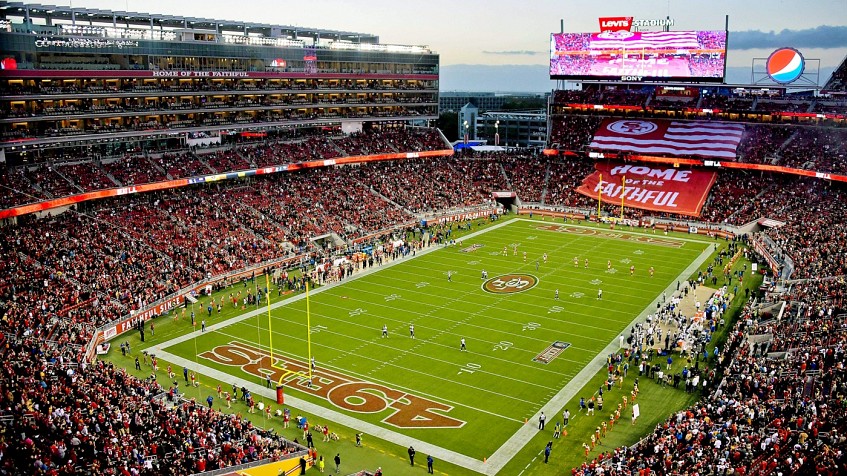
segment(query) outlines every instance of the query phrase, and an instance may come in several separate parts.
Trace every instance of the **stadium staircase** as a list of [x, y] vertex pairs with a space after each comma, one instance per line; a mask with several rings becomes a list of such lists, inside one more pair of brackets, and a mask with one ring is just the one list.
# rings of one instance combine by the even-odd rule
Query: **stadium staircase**
[[540, 204], [546, 204], [546, 196], [548, 192], [548, 187], [551, 174], [549, 161], [546, 166], [545, 174], [544, 183], [542, 191], [540, 198]]
[[[145, 150], [143, 158], [149, 162], [151, 166], [157, 170], [164, 176], [169, 180], [173, 180], [173, 177], [157, 163], [153, 160], [149, 156]], [[162, 157], [163, 153], [158, 153], [160, 154], [154, 154], [158, 157]]]
[[102, 162], [99, 160], [95, 160], [91, 163], [116, 186], [119, 187], [123, 186], [112, 174], [102, 167]]
[[203, 157], [203, 155], [195, 153], [194, 151], [190, 151], [189, 153], [200, 162], [213, 174], [218, 173], [215, 169], [211, 167], [211, 166]]
[[754, 97], [754, 98], [750, 108], [751, 111], [756, 111], [757, 106], [759, 101], [759, 97], [758, 96]]
[[509, 177], [502, 164], [502, 162], [498, 161], [497, 162], [498, 167], [507, 186], [508, 191], [509, 190], [513, 190], [513, 187]]
[[257, 168], [257, 164], [247, 156], [238, 151], [237, 147], [233, 147], [232, 149], [235, 154], [237, 155], [243, 160], [247, 163], [250, 164], [251, 168]]
[[812, 113], [814, 112], [817, 105], [818, 101], [816, 98], [815, 100], [811, 101], [809, 105], [809, 106], [805, 112], [806, 113]]
[[327, 141], [340, 155], [341, 157], [345, 157], [351, 155], [346, 151], [344, 150], [335, 143], [332, 139], [333, 138], [328, 138]]
[[644, 107], [646, 108], [650, 106], [650, 104], [654, 98], [656, 93], [655, 91], [648, 96], [645, 102]]
[[[80, 193], [84, 193], [86, 191], [74, 182], [58, 169], [55, 164], [49, 166], [51, 171], [59, 176], [66, 181], [75, 189]], [[59, 197], [53, 196], [55, 199]]]
[[[764, 189], [759, 192], [749, 203], [756, 203], [760, 197], [769, 192], [773, 186]], [[734, 219], [736, 215], [744, 211], [744, 209], [738, 209], [727, 217], [724, 221], [727, 223], [734, 223]], [[738, 228], [742, 229], [746, 228], [751, 224], [745, 224]], [[754, 219], [751, 223], [757, 223], [758, 219]], [[710, 202], [712, 198], [711, 194], [709, 200]]]
[[[29, 185], [30, 188], [38, 192], [38, 193], [45, 194], [44, 190], [40, 186], [40, 185], [35, 182], [31, 180], [27, 177], [26, 173], [22, 172], [20, 175], [20, 177], [25, 183]], [[27, 194], [31, 198], [35, 198], [30, 195], [23, 190], [19, 190], [19, 192]], [[25, 171], [26, 167], [24, 166], [20, 168]], [[37, 201], [41, 201], [41, 199], [37, 199]]]
[[383, 195], [372, 187], [366, 185], [357, 179], [352, 179], [355, 183], [368, 190], [373, 194], [388, 203], [410, 215], [414, 216], [415, 214], [401, 205], [395, 202], [387, 197]]
[[800, 134], [801, 130], [799, 128], [781, 144], [774, 153], [774, 154], [777, 159], [777, 163], [781, 158], [781, 152], [791, 144]]
[[[240, 200], [239, 205], [262, 220], [283, 231], [286, 237], [290, 237], [293, 236], [291, 229], [269, 215], [267, 215], [245, 202]], [[257, 189], [257, 193], [267, 198], [267, 195], [262, 192], [261, 190]], [[287, 248], [287, 245], [294, 246], [288, 241], [284, 241], [283, 246]], [[265, 241], [269, 241], [266, 237]]]
[[698, 98], [695, 108], [698, 109], [702, 109], [702, 105], [704, 98], [703, 94], [702, 96], [701, 94]]

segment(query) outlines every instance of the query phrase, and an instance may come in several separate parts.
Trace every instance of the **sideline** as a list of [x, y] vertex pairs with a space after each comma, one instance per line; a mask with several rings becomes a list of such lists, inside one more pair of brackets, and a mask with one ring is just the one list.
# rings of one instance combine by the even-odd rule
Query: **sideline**
[[[548, 411], [544, 413], [549, 415], [553, 422], [558, 418], [558, 411], [566, 405], [596, 374], [605, 363], [608, 355], [620, 349], [618, 337], [614, 337], [610, 343], [575, 376], [553, 397], [544, 406]], [[511, 437], [488, 459], [488, 463], [492, 468], [496, 467], [499, 472], [539, 431], [536, 426], [531, 423], [539, 418], [541, 410], [530, 419], [530, 423], [523, 426]], [[711, 246], [707, 246], [705, 250], [678, 276], [678, 281], [685, 281], [704, 263], [708, 260], [714, 250]], [[653, 312], [660, 298], [658, 295], [624, 329], [634, 326], [638, 322], [644, 321], [647, 315]], [[664, 292], [670, 296], [676, 289], [676, 282], [671, 282]]]
[[[437, 459], [461, 466], [483, 474], [494, 474], [501, 468], [491, 471], [491, 466], [482, 461], [470, 457], [359, 419], [329, 408], [286, 394], [285, 399], [287, 405], [322, 418], [366, 433], [370, 435], [404, 447], [413, 446], [420, 452], [431, 455]], [[194, 331], [153, 346], [156, 355], [165, 361], [194, 370], [199, 373], [223, 382], [228, 381], [247, 388], [253, 393], [275, 401], [276, 397], [275, 389], [268, 389], [262, 385], [207, 366], [173, 354], [164, 349], [195, 338], [198, 331]], [[356, 274], [347, 279], [318, 288], [310, 294], [316, 294], [398, 264], [444, 248], [444, 246], [434, 245], [411, 256], [395, 260], [378, 267], [374, 267]], [[267, 308], [254, 310], [207, 327], [207, 331], [214, 331], [256, 316], [261, 313], [267, 312]], [[464, 236], [460, 239], [465, 240], [512, 224], [516, 219], [510, 219]], [[271, 304], [272, 310], [306, 298], [303, 293]]]
[[[539, 431], [533, 424], [523, 425], [486, 460], [481, 461], [468, 456], [359, 419], [329, 408], [286, 394], [286, 404], [314, 415], [360, 431], [403, 447], [413, 446], [420, 452], [486, 475], [495, 475], [521, 451]], [[193, 339], [197, 330], [154, 346], [156, 355], [171, 363], [189, 368], [220, 381], [229, 381], [249, 389], [253, 393], [275, 401], [276, 395], [275, 390], [173, 354], [162, 349]], [[530, 419], [536, 421], [544, 408], [555, 408], [545, 413], [556, 419], [558, 410], [574, 397], [597, 372], [607, 355], [620, 349], [617, 336], [605, 347]], [[349, 278], [316, 289], [311, 294], [317, 294], [392, 266], [444, 248], [444, 246], [434, 245], [411, 256], [393, 261], [355, 274]], [[678, 277], [678, 281], [687, 280], [711, 255], [714, 249], [708, 239], [699, 240], [670, 236], [664, 238], [707, 245], [701, 254], [684, 269]], [[546, 223], [538, 220], [516, 217], [464, 236], [460, 240], [466, 240], [509, 225], [519, 221], [533, 225]], [[254, 310], [207, 327], [209, 331], [217, 330], [267, 312], [267, 308]], [[658, 295], [625, 327], [630, 327], [646, 318], [647, 314], [651, 313], [659, 299]], [[271, 304], [272, 310], [306, 298], [303, 293]], [[563, 223], [563, 225], [598, 231], [607, 231], [596, 227]], [[615, 233], [621, 233], [648, 236], [652, 234], [633, 231], [615, 230]], [[672, 281], [664, 291], [670, 296], [676, 288], [676, 283]], [[596, 235], [583, 235], [604, 238], [600, 233]]]

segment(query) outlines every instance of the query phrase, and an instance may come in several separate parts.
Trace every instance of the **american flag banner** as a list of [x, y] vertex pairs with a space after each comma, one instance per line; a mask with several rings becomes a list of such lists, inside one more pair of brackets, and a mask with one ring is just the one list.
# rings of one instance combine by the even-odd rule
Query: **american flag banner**
[[737, 149], [744, 132], [744, 125], [718, 121], [712, 122], [697, 121], [685, 122], [659, 120], [623, 119], [605, 119], [598, 128], [589, 147], [593, 149], [628, 152], [643, 154], [662, 154], [684, 156], [694, 156], [732, 160], [737, 157]]
[[697, 31], [675, 31], [641, 32], [619, 31], [607, 31], [607, 32], [592, 34], [590, 40], [588, 48], [592, 50], [631, 50], [680, 49], [700, 49]]

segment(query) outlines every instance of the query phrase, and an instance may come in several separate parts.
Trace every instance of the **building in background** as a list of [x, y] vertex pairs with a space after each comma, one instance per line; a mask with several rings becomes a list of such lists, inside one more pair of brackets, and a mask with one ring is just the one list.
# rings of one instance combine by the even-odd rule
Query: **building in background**
[[485, 140], [488, 145], [498, 145], [506, 147], [519, 147], [544, 149], [547, 138], [547, 113], [544, 110], [517, 112], [507, 111], [490, 111], [477, 115], [471, 138]]
[[532, 100], [545, 102], [550, 93], [541, 94], [521, 93], [468, 92], [442, 91], [439, 97], [439, 110], [442, 112], [457, 112], [464, 106], [469, 103], [476, 107], [483, 112], [491, 110], [498, 110], [502, 109], [504, 105], [511, 102], [528, 101]]
[[469, 102], [464, 105], [459, 111], [458, 116], [458, 134], [459, 140], [464, 140], [466, 135], [468, 140], [476, 140], [476, 122], [480, 111], [478, 107]]
[[428, 123], [438, 117], [439, 56], [427, 47], [382, 44], [377, 35], [312, 28], [70, 7], [5, 2], [0, 14], [0, 92], [0, 149], [13, 164], [19, 154], [39, 154], [50, 148], [83, 148], [107, 154], [143, 147], [146, 142], [157, 146], [215, 142], [223, 134], [269, 134], [294, 128], [332, 127], [348, 132], [361, 130], [363, 126]]

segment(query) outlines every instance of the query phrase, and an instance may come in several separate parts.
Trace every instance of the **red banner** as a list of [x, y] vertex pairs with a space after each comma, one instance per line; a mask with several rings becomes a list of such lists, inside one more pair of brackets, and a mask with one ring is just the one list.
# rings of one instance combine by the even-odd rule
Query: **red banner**
[[[699, 216], [708, 194], [716, 179], [716, 171], [698, 169], [692, 170], [681, 170], [677, 168], [658, 168], [648, 165], [595, 163], [595, 172], [584, 179], [577, 192], [596, 200], [602, 195], [602, 201], [617, 205], [623, 203], [625, 207], [635, 208], [693, 216]], [[625, 176], [626, 181], [624, 186], [623, 180]]]

